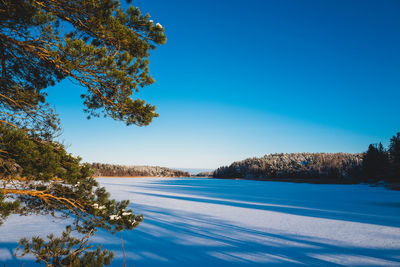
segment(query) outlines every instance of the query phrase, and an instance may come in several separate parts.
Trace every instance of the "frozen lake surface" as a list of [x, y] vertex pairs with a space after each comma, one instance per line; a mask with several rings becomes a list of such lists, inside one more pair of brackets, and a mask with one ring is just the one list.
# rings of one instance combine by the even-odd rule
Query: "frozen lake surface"
[[[371, 187], [364, 185], [325, 185], [251, 181], [190, 178], [104, 178], [99, 180], [118, 200], [129, 199], [135, 213], [144, 215], [144, 222], [133, 231], [118, 233], [114, 236], [99, 231], [95, 240], [106, 248], [114, 250], [116, 255], [113, 266], [122, 266], [121, 236], [123, 237], [128, 266], [238, 266], [249, 265], [287, 266], [300, 265], [333, 266], [343, 265], [350, 266], [400, 266], [400, 191], [392, 191], [379, 187]], [[12, 257], [12, 251], [18, 239], [24, 236], [44, 235], [48, 232], [61, 232], [64, 225], [51, 223], [52, 219], [40, 217], [27, 217], [11, 216], [0, 229], [0, 262], [10, 266], [21, 266], [21, 262]], [[33, 262], [25, 261], [25, 266], [30, 266]]]

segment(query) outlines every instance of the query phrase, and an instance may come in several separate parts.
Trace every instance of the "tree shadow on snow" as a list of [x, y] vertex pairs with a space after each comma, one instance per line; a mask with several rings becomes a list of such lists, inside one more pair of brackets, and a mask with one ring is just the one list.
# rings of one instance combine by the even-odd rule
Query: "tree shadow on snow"
[[[287, 184], [269, 183], [273, 188], [266, 192], [267, 184], [261, 185], [254, 181], [224, 181], [223, 187], [220, 180], [206, 180], [191, 179], [177, 180], [150, 180], [128, 183], [124, 180], [104, 180], [101, 185], [107, 185], [111, 192], [122, 192], [150, 199], [161, 202], [158, 206], [134, 203], [130, 206], [137, 212], [144, 214], [144, 222], [135, 230], [118, 233], [114, 236], [104, 232], [97, 232], [94, 244], [100, 244], [116, 253], [112, 266], [121, 266], [123, 259], [121, 244], [121, 235], [124, 241], [125, 254], [128, 266], [236, 266], [290, 266], [297, 265], [330, 266], [342, 265], [353, 266], [400, 266], [400, 254], [398, 250], [369, 247], [365, 244], [350, 246], [336, 241], [312, 236], [287, 234], [268, 228], [259, 229], [215, 217], [207, 216], [195, 211], [180, 210], [175, 207], [168, 207], [168, 200], [178, 201], [174, 204], [184, 203], [215, 204], [221, 207], [228, 206], [248, 209], [278, 212], [286, 214], [364, 223], [387, 226], [400, 227], [400, 217], [392, 211], [398, 211], [397, 205], [383, 206], [377, 215], [367, 211], [370, 206], [366, 205], [363, 209], [353, 210], [347, 206], [349, 198], [340, 200], [342, 204], [334, 205], [325, 201], [325, 192], [321, 186], [315, 187], [313, 199], [307, 198], [308, 190], [305, 194], [302, 190], [310, 187], [301, 185], [291, 186]], [[10, 256], [17, 244], [7, 243], [0, 243], [0, 263], [6, 263], [6, 266], [21, 266], [21, 262]], [[351, 192], [351, 187], [337, 187], [347, 191], [347, 197]], [[243, 187], [250, 188], [247, 195], [243, 191]], [[287, 191], [278, 191], [283, 185]], [[318, 204], [318, 199], [323, 199], [322, 204]], [[24, 266], [33, 266], [32, 261]], [[242, 214], [238, 213], [239, 223]], [[369, 188], [360, 188], [368, 192]], [[297, 194], [303, 194], [299, 198]], [[384, 233], [378, 233], [381, 237]]]
[[275, 234], [264, 231], [249, 229], [229, 222], [192, 213], [153, 208], [141, 205], [140, 209], [145, 215], [145, 220], [140, 227], [133, 231], [120, 233], [114, 239], [113, 244], [104, 244], [105, 248], [114, 250], [116, 254], [115, 265], [122, 263], [120, 236], [123, 237], [128, 266], [218, 266], [266, 265], [273, 266], [312, 265], [317, 266], [342, 266], [343, 262], [350, 266], [400, 266], [399, 250], [395, 250], [358, 247], [350, 247], [335, 245], [326, 240], [308, 236]]

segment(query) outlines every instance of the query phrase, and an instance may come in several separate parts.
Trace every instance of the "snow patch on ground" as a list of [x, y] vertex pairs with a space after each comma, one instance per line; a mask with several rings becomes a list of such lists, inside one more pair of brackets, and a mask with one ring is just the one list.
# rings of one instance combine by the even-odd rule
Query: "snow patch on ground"
[[[400, 192], [362, 185], [322, 185], [232, 180], [177, 178], [161, 178], [127, 179], [108, 178], [99, 180], [116, 199], [129, 199], [135, 213], [144, 215], [144, 222], [134, 231], [119, 233], [114, 236], [100, 231], [94, 241], [115, 252], [114, 265], [122, 264], [121, 235], [123, 239], [128, 264], [138, 266], [228, 266], [259, 265], [288, 266], [299, 265], [332, 266], [342, 265], [351, 266], [400, 266]], [[22, 236], [43, 235], [49, 232], [59, 232], [63, 230], [64, 225], [51, 223], [52, 219], [40, 217], [21, 217], [11, 216], [0, 229], [0, 262], [6, 262], [9, 266], [21, 266], [11, 254], [17, 240]]]

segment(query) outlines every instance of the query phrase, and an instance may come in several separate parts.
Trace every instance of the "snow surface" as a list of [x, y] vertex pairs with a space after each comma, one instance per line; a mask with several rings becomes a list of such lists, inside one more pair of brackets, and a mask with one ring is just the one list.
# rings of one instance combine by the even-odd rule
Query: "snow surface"
[[[94, 242], [114, 251], [116, 256], [113, 265], [121, 266], [122, 260], [121, 237], [123, 237], [127, 262], [127, 266], [233, 266], [252, 265], [284, 266], [303, 265], [332, 266], [400, 266], [400, 192], [364, 185], [325, 185], [251, 181], [192, 178], [106, 178], [98, 180], [118, 199], [129, 199], [135, 214], [144, 214], [144, 222], [133, 231], [126, 231], [113, 236], [102, 231], [97, 234]], [[11, 216], [0, 229], [0, 262], [10, 266], [21, 266], [21, 262], [12, 255], [17, 242], [22, 236], [43, 235], [50, 232], [60, 233], [64, 227], [63, 222], [54, 223], [52, 218], [33, 216], [27, 217]], [[25, 266], [30, 266], [34, 263], [25, 258]]]

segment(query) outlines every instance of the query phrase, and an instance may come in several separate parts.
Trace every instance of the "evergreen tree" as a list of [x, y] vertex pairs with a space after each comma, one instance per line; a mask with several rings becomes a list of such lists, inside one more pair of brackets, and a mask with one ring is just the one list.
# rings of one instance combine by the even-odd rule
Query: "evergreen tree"
[[381, 143], [377, 144], [379, 145], [370, 144], [367, 151], [363, 157], [363, 169], [365, 177], [369, 180], [375, 181], [380, 180], [387, 179], [388, 175], [389, 167], [389, 159], [388, 154]]
[[[1, 0], [0, 5], [0, 224], [10, 214], [48, 214], [74, 220], [61, 237], [49, 236], [47, 242], [37, 236], [31, 240], [22, 239], [20, 243], [21, 254], [33, 253], [38, 260], [50, 266], [101, 266], [110, 262], [113, 253], [101, 250], [88, 251], [87, 240], [100, 228], [115, 232], [136, 227], [142, 220], [142, 216], [133, 214], [132, 210], [127, 210], [128, 201], [119, 202], [109, 198], [109, 194], [92, 177], [92, 172], [88, 165], [81, 164], [80, 159], [68, 154], [63, 146], [55, 141], [60, 132], [60, 125], [57, 115], [46, 100], [46, 88], [68, 78], [88, 89], [81, 96], [89, 118], [104, 115], [131, 125], [147, 126], [157, 114], [153, 106], [131, 96], [140, 89], [155, 82], [149, 73], [149, 52], [158, 45], [165, 43], [164, 29], [159, 23], [154, 24], [149, 15], [143, 15], [137, 7], [123, 8], [118, 0], [75, 0]], [[72, 230], [81, 234], [81, 238], [69, 236]]]
[[390, 141], [389, 150], [390, 160], [392, 167], [392, 180], [395, 181], [400, 182], [400, 133], [397, 133], [397, 135], [392, 137]]

